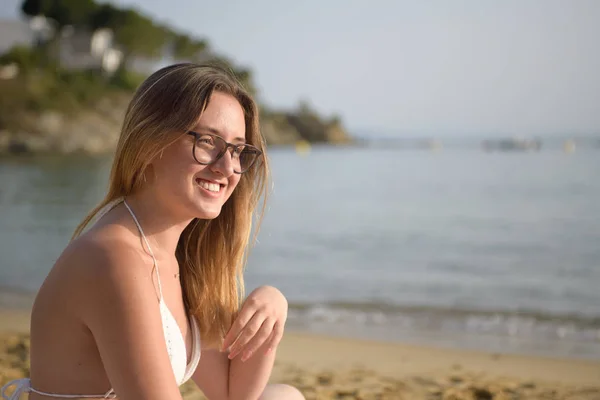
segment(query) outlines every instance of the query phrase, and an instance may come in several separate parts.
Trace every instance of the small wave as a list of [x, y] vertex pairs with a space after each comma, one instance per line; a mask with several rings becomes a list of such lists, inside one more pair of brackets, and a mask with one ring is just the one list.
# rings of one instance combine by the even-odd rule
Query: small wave
[[600, 317], [584, 315], [542, 313], [526, 310], [507, 311], [503, 310], [478, 310], [424, 307], [406, 307], [377, 303], [359, 303], [333, 302], [320, 304], [300, 303], [290, 304], [290, 320], [300, 324], [308, 324], [319, 323], [385, 327], [397, 332], [415, 331], [460, 334], [483, 334], [522, 338], [534, 338], [560, 340], [564, 339], [588, 342], [600, 342]]

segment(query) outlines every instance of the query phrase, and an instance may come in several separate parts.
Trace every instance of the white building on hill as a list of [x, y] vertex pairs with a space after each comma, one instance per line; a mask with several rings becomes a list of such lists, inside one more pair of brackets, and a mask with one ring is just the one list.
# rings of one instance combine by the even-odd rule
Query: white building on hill
[[[68, 69], [89, 69], [98, 70], [110, 75], [116, 71], [123, 60], [123, 53], [115, 46], [113, 32], [109, 29], [100, 29], [93, 32], [76, 30], [71, 27], [65, 27], [60, 34], [57, 58], [61, 66]], [[54, 31], [52, 24], [49, 20], [43, 17], [36, 17], [28, 21], [16, 20], [0, 20], [0, 55], [16, 46], [35, 46], [39, 41], [49, 37]]]

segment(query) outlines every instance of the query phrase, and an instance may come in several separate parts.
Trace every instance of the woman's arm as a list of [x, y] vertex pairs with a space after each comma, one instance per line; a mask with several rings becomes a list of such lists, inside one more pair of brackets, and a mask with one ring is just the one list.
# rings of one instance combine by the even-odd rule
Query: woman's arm
[[158, 302], [152, 274], [152, 263], [145, 261], [140, 253], [119, 241], [101, 242], [91, 239], [81, 238], [79, 242], [73, 243], [73, 247], [59, 262], [61, 267], [70, 273], [77, 314], [82, 321], [90, 330], [96, 342], [104, 368], [112, 385], [120, 400], [181, 400], [182, 398], [173, 373], [166, 348]]
[[277, 345], [281, 339], [287, 314], [287, 301], [281, 292], [275, 288], [266, 286], [257, 289], [250, 294], [244, 303], [238, 317], [234, 322], [224, 342], [224, 348], [230, 348], [229, 352], [216, 349], [207, 349], [202, 352], [201, 360], [195, 373], [193, 379], [209, 400], [253, 400], [258, 399], [265, 389], [269, 380], [274, 363]]
[[258, 354], [243, 363], [240, 357], [230, 360], [225, 353], [215, 349], [202, 351], [201, 360], [195, 373], [193, 379], [209, 400], [253, 400], [258, 399], [265, 389], [271, 374], [275, 357], [275, 350], [268, 355]]

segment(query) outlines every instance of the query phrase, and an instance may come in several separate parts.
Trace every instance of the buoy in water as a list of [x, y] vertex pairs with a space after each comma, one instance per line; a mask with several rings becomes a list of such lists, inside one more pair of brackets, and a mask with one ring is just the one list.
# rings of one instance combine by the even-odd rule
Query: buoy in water
[[300, 155], [307, 155], [309, 152], [310, 154], [311, 146], [309, 142], [304, 140], [299, 140], [301, 141], [297, 141], [295, 145], [296, 153]]
[[575, 151], [576, 147], [576, 145], [574, 141], [572, 140], [566, 140], [563, 145], [563, 149], [565, 153], [572, 153]]

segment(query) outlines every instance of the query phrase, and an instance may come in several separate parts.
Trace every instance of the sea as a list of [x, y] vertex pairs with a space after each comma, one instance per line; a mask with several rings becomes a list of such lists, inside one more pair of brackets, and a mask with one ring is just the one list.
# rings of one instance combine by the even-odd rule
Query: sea
[[[278, 287], [289, 301], [288, 330], [421, 345], [557, 357], [600, 359], [600, 147], [589, 146], [566, 152], [561, 146], [536, 151], [486, 152], [476, 146], [424, 149], [387, 145], [377, 146], [273, 148], [268, 151], [272, 170], [271, 192], [257, 242], [251, 251], [245, 275], [247, 292], [266, 284]], [[27, 307], [80, 220], [102, 198], [107, 186], [111, 157], [7, 157], [0, 159], [0, 308]]]

